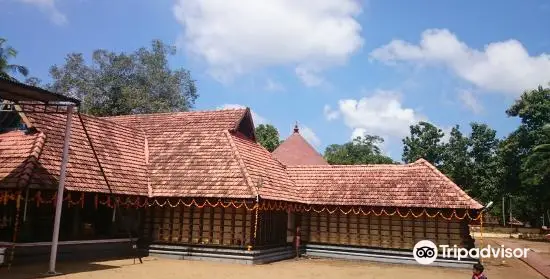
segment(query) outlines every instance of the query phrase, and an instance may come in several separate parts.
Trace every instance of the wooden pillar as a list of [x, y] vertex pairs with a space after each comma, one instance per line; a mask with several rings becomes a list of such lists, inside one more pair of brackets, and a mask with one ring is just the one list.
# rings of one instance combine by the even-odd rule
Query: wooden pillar
[[382, 214], [378, 216], [378, 221], [380, 222], [378, 222], [379, 238], [379, 246], [381, 247], [383, 246], [382, 239]]
[[214, 215], [215, 207], [210, 207], [210, 217], [209, 215], [210, 221], [210, 229], [209, 240], [209, 244], [212, 244], [214, 239], [214, 219], [215, 213]]
[[338, 244], [341, 244], [341, 238], [340, 221], [340, 214], [339, 210], [337, 210], [334, 212], [336, 215], [336, 234], [337, 240], [336, 240]]
[[345, 220], [346, 218], [346, 241], [348, 245], [351, 244], [350, 227], [350, 221], [349, 214], [351, 214], [351, 212], [347, 214]]
[[235, 221], [236, 213], [237, 209], [234, 207], [232, 207], [231, 218], [231, 245], [235, 245], [236, 234], [235, 236], [236, 223]]
[[184, 228], [184, 219], [185, 209], [185, 205], [182, 205], [181, 208], [179, 215], [180, 213], [180, 226], [179, 237], [178, 242], [183, 242], [184, 236], [183, 238]]
[[246, 245], [246, 225], [248, 212], [245, 206], [243, 206], [243, 212], [244, 210], [242, 225], [242, 232], [241, 241], [241, 245]]
[[175, 211], [173, 207], [169, 206], [169, 238], [168, 238], [170, 243], [173, 242], [173, 238], [174, 226], [174, 211]]
[[204, 207], [199, 209], [199, 236], [198, 243], [202, 243], [204, 228]]
[[188, 236], [188, 243], [192, 243], [193, 239], [193, 234], [194, 210], [195, 209], [194, 206], [191, 206], [189, 211], [190, 211], [189, 229]]
[[78, 240], [79, 233], [80, 229], [81, 222], [80, 213], [80, 205], [78, 204], [72, 207], [73, 214], [73, 218], [72, 223], [73, 221], [72, 228], [72, 233], [73, 239]]
[[223, 245], [224, 243], [224, 235], [225, 217], [225, 207], [222, 206], [221, 209], [220, 229], [219, 235], [220, 241], [220, 245]]

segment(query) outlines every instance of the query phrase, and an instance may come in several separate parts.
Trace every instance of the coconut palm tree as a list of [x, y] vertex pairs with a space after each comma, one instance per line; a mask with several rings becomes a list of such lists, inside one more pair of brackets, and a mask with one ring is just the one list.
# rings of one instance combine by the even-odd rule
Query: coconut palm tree
[[28, 74], [28, 69], [24, 66], [13, 64], [9, 64], [9, 59], [17, 57], [17, 51], [13, 47], [5, 45], [6, 39], [0, 37], [0, 78], [8, 79], [12, 80], [16, 80], [11, 74], [18, 73], [26, 77]]

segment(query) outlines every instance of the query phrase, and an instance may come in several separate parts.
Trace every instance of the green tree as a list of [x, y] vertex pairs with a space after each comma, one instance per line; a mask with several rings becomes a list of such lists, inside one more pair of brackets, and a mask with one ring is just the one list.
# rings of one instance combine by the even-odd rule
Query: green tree
[[9, 59], [16, 58], [17, 54], [17, 50], [10, 46], [4, 44], [8, 41], [4, 38], [0, 38], [0, 78], [12, 80], [17, 80], [11, 75], [19, 73], [24, 76], [27, 76], [29, 71], [26, 67], [20, 65], [14, 64], [9, 64]]
[[444, 147], [442, 140], [444, 134], [441, 129], [427, 122], [419, 122], [418, 124], [410, 126], [410, 136], [407, 136], [403, 141], [404, 146], [402, 159], [406, 163], [410, 163], [422, 158], [423, 158], [438, 167], [441, 163], [444, 155], [443, 154]]
[[449, 140], [444, 146], [441, 170], [458, 185], [466, 190], [470, 189], [472, 180], [471, 176], [469, 146], [469, 138], [464, 136], [460, 130], [459, 124], [451, 129]]
[[497, 153], [499, 142], [496, 136], [496, 131], [492, 129], [486, 124], [474, 123], [470, 123], [472, 131], [469, 140], [469, 156], [471, 165], [469, 168], [471, 176], [471, 183], [468, 190], [471, 195], [484, 203], [498, 199], [499, 193], [498, 179], [499, 175], [499, 169], [497, 157]]
[[342, 145], [334, 144], [331, 145], [326, 148], [324, 156], [329, 164], [349, 165], [356, 164], [391, 164], [395, 163], [392, 159], [382, 154], [382, 152], [379, 146], [385, 141], [380, 136], [364, 135], [366, 136], [356, 138], [351, 141]]
[[499, 161], [503, 175], [499, 175], [502, 194], [513, 197], [514, 209], [514, 215], [523, 220], [527, 220], [533, 223], [540, 222], [540, 218], [550, 207], [550, 179], [545, 173], [548, 169], [541, 168], [545, 161], [536, 150], [545, 149], [537, 146], [544, 145], [548, 140], [545, 134], [545, 126], [550, 118], [550, 88], [540, 87], [534, 90], [524, 92], [506, 112], [509, 117], [519, 117], [521, 121], [519, 127], [508, 136], [499, 147]]
[[278, 131], [273, 125], [267, 124], [261, 124], [255, 128], [255, 135], [258, 142], [265, 148], [270, 152], [273, 152], [281, 143]]
[[77, 98], [82, 99], [82, 110], [86, 113], [101, 116], [128, 114], [166, 112], [186, 111], [193, 107], [195, 101], [198, 96], [194, 80], [192, 80], [189, 71], [182, 69], [172, 70], [168, 64], [168, 56], [175, 55], [175, 47], [169, 46], [157, 40], [153, 40], [150, 49], [142, 48], [132, 53], [115, 53], [104, 50], [95, 50], [92, 55], [91, 64], [87, 65], [82, 54], [74, 53], [67, 55], [64, 65], [51, 67], [50, 72], [53, 82], [49, 87], [51, 90]]
[[549, 175], [550, 175], [550, 124], [546, 124], [542, 129], [543, 135], [542, 134], [543, 142], [535, 146], [532, 151], [528, 156], [525, 165], [526, 169], [535, 171], [532, 173], [538, 181], [539, 182]]

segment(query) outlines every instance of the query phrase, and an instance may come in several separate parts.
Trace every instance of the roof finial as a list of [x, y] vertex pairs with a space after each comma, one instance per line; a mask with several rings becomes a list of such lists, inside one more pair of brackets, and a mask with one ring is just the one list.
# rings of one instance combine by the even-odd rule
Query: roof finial
[[299, 133], [298, 122], [296, 121], [294, 129], [294, 133]]

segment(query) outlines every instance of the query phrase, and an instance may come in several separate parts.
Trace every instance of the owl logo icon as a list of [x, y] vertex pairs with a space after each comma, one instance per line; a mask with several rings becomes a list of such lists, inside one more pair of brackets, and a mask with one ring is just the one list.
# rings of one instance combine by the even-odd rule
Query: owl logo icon
[[413, 256], [416, 261], [420, 264], [424, 265], [428, 265], [432, 263], [437, 259], [437, 255], [438, 251], [437, 246], [431, 241], [427, 240], [423, 240], [416, 243], [416, 244], [413, 249]]

